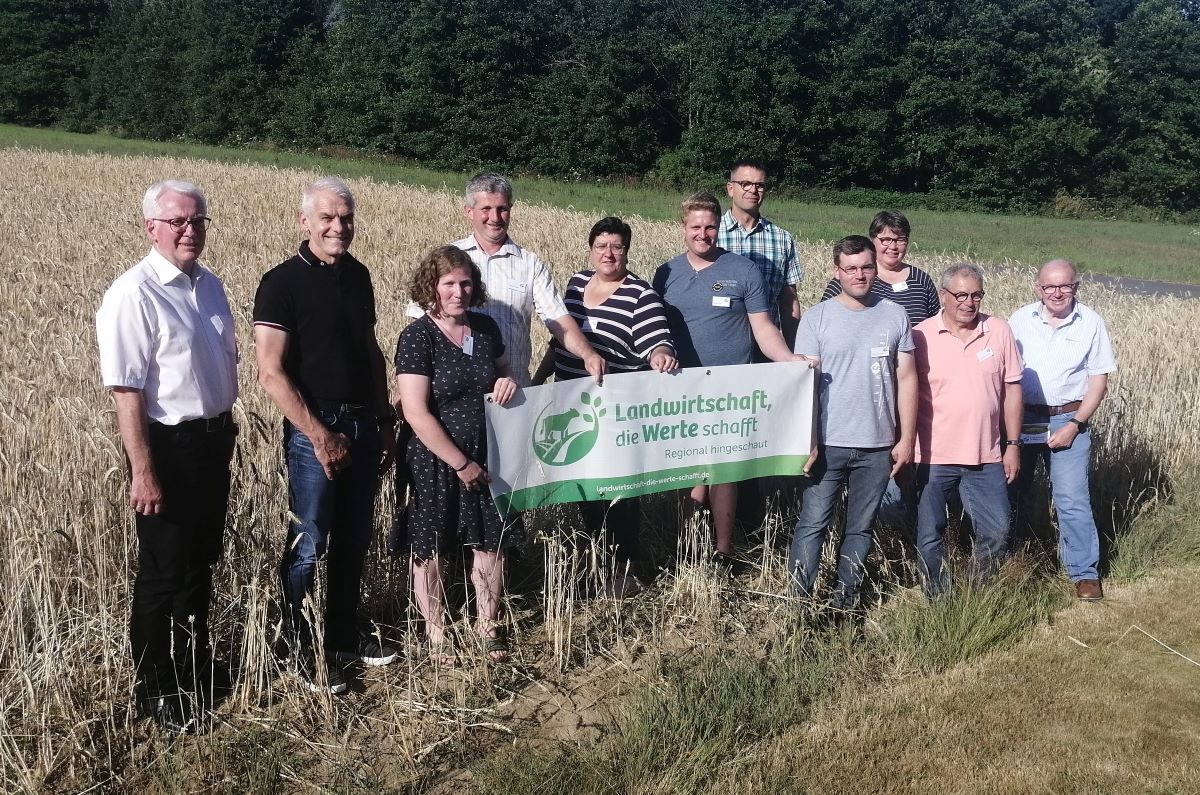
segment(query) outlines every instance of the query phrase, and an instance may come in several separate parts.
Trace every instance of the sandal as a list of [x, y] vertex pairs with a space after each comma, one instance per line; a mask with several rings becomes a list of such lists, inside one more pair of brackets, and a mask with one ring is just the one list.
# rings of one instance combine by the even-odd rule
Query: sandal
[[431, 662], [436, 666], [448, 668], [455, 668], [459, 666], [460, 662], [458, 651], [454, 643], [450, 640], [445, 638], [437, 643], [428, 642], [428, 656]]
[[490, 661], [496, 663], [504, 662], [508, 660], [511, 652], [511, 648], [506, 637], [499, 636], [483, 637], [484, 651]]

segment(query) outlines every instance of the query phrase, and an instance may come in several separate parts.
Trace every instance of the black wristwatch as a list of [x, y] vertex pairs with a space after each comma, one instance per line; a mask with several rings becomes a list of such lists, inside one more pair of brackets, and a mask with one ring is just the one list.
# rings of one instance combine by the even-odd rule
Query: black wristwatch
[[1088, 421], [1082, 421], [1073, 417], [1067, 421], [1073, 423], [1078, 427], [1079, 432], [1084, 432], [1088, 431], [1089, 427]]
[[1024, 441], [1019, 438], [1016, 439], [1010, 439], [1005, 441], [1005, 446], [1011, 446], [1024, 447]]

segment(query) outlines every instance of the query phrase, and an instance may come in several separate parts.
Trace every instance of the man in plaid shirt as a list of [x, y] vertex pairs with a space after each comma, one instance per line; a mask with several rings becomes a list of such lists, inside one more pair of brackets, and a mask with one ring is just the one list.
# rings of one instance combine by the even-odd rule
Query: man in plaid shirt
[[[757, 161], [744, 159], [733, 163], [726, 189], [732, 205], [720, 220], [717, 243], [720, 247], [748, 258], [760, 267], [771, 299], [771, 319], [782, 330], [789, 345], [794, 344], [796, 324], [801, 314], [795, 287], [803, 276], [802, 266], [797, 257], [795, 243], [791, 234], [762, 216], [761, 207], [767, 188], [765, 167]], [[781, 325], [781, 307], [787, 311], [786, 325]], [[767, 361], [756, 350], [755, 361]]]

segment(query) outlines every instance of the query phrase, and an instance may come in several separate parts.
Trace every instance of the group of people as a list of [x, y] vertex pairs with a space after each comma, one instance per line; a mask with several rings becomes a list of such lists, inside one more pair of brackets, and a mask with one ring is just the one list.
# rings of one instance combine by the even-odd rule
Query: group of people
[[[288, 668], [314, 691], [345, 692], [344, 664], [387, 665], [399, 656], [378, 632], [359, 629], [358, 607], [379, 479], [401, 455], [406, 491], [394, 541], [410, 556], [414, 596], [433, 662], [453, 666], [459, 657], [446, 618], [445, 562], [462, 555], [474, 593], [475, 629], [488, 659], [502, 662], [510, 651], [501, 615], [506, 553], [525, 541], [520, 516], [500, 516], [489, 493], [483, 399], [504, 405], [521, 389], [554, 378], [605, 378], [606, 374], [773, 361], [820, 367], [817, 424], [788, 564], [796, 594], [811, 597], [838, 496], [848, 491], [833, 598], [836, 607], [854, 610], [880, 504], [915, 520], [919, 566], [931, 597], [949, 582], [942, 556], [947, 498], [957, 487], [975, 530], [975, 569], [987, 575], [1009, 544], [1009, 488], [1028, 484], [1037, 456], [1047, 462], [1061, 529], [1063, 562], [1082, 599], [1100, 598], [1098, 540], [1087, 493], [1088, 425], [1115, 367], [1103, 320], [1075, 300], [1079, 274], [1064, 260], [1048, 262], [1038, 273], [1037, 301], [1005, 321], [980, 313], [984, 276], [974, 265], [956, 265], [934, 280], [904, 260], [911, 228], [902, 213], [878, 213], [866, 236], [848, 236], [833, 246], [832, 276], [821, 303], [801, 313], [796, 289], [803, 276], [793, 237], [761, 215], [768, 175], [759, 163], [739, 160], [729, 172], [727, 213], [710, 192], [687, 197], [680, 214], [684, 252], [660, 266], [649, 283], [627, 270], [633, 231], [618, 217], [597, 221], [588, 237], [589, 262], [560, 293], [546, 264], [508, 237], [513, 187], [500, 174], [480, 173], [466, 187], [463, 206], [472, 234], [426, 253], [411, 275], [407, 325], [394, 354], [396, 406], [391, 401], [384, 357], [375, 334], [376, 302], [369, 270], [350, 253], [355, 229], [355, 196], [339, 178], [321, 178], [304, 189], [298, 218], [304, 237], [296, 254], [263, 275], [252, 310], [258, 382], [282, 414], [289, 511], [280, 568]], [[213, 567], [221, 555], [237, 427], [230, 413], [238, 392], [233, 317], [220, 279], [199, 263], [210, 221], [204, 194], [191, 183], [164, 180], [149, 187], [142, 203], [150, 253], [108, 289], [97, 316], [101, 369], [116, 405], [140, 547], [129, 629], [140, 705], [166, 732], [187, 732], [216, 678], [207, 631]], [[642, 586], [630, 569], [638, 557], [638, 501], [580, 504], [585, 527], [611, 549], [617, 564], [610, 595], [627, 597]], [[717, 561], [732, 562], [736, 483], [693, 487], [693, 508], [712, 511]], [[530, 329], [535, 312], [552, 335], [550, 348], [532, 377]], [[315, 621], [314, 577], [325, 559], [323, 620]]]

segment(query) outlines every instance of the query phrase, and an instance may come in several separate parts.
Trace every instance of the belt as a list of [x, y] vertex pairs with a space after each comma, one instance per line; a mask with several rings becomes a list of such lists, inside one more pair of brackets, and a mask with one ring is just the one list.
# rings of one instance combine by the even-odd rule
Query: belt
[[226, 411], [212, 418], [200, 418], [184, 421], [174, 425], [165, 425], [156, 422], [151, 423], [176, 432], [193, 433], [214, 433], [235, 427], [231, 412]]
[[1050, 417], [1072, 412], [1078, 410], [1081, 405], [1081, 400], [1078, 400], [1059, 405], [1031, 404], [1024, 404], [1024, 408], [1026, 412], [1039, 416]]
[[337, 414], [341, 417], [351, 419], [370, 417], [374, 417], [376, 412], [373, 406], [360, 403], [346, 403], [316, 399], [313, 402], [320, 411]]

